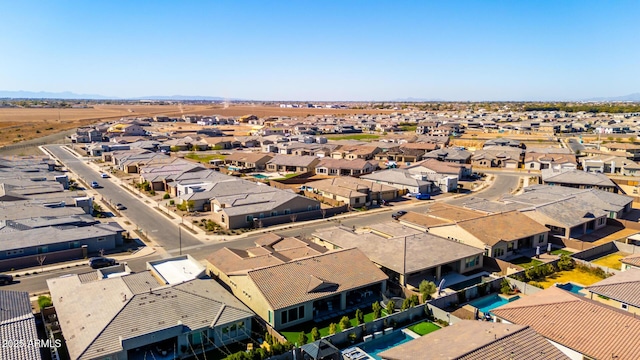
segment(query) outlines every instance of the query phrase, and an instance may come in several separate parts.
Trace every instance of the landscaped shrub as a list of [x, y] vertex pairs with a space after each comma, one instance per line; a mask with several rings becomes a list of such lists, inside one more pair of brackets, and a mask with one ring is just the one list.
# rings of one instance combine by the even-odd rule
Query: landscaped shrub
[[40, 308], [41, 309], [51, 306], [52, 306], [52, 302], [51, 297], [42, 295], [38, 297], [37, 301]]
[[345, 330], [350, 328], [351, 326], [351, 324], [348, 316], [343, 316], [340, 321], [339, 323], [341, 331], [345, 331]]
[[364, 314], [361, 309], [357, 309], [355, 313], [355, 317], [358, 325], [360, 325], [364, 323]]
[[557, 263], [558, 268], [563, 271], [566, 270], [570, 270], [574, 268], [575, 266], [575, 260], [570, 257], [570, 256], [566, 254], [562, 254], [559, 259]]
[[170, 199], [170, 195], [169, 193], [165, 193], [163, 196], [163, 199]]
[[332, 322], [329, 326], [329, 334], [334, 335], [332, 334], [336, 334], [337, 330], [337, 324], [333, 323]]
[[308, 338], [304, 331], [301, 331], [298, 337], [298, 346], [299, 346], [303, 345], [307, 343]]
[[382, 310], [380, 305], [377, 301], [372, 304], [373, 318], [373, 319], [377, 319], [380, 318], [381, 314], [381, 310]]
[[511, 293], [512, 289], [510, 284], [506, 278], [504, 278], [501, 283], [501, 285], [500, 292], [505, 295], [507, 295]]
[[431, 299], [433, 293], [435, 293], [437, 289], [436, 284], [430, 281], [423, 280], [419, 285], [419, 292], [421, 293], [423, 301], [426, 302], [426, 301]]
[[386, 306], [386, 311], [388, 315], [394, 314], [393, 313], [395, 309], [395, 302], [391, 300], [390, 299]]
[[321, 337], [321, 336], [317, 327], [313, 327], [315, 328], [312, 328], [311, 333], [310, 333], [312, 341], [314, 341], [314, 342], [320, 339]]

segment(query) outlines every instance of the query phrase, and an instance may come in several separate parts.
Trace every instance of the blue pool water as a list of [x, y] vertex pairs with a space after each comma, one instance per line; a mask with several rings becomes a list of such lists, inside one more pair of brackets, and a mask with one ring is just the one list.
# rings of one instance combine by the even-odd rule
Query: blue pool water
[[473, 301], [470, 304], [484, 314], [489, 312], [493, 309], [519, 299], [519, 296], [512, 297], [508, 300], [496, 294], [492, 294], [492, 295]]
[[378, 354], [387, 350], [394, 347], [407, 342], [414, 339], [401, 331], [395, 331], [391, 333], [372, 340], [358, 345], [359, 348], [366, 352], [371, 356], [378, 360], [382, 360], [378, 355]]
[[583, 289], [583, 287], [572, 283], [566, 283], [564, 284], [556, 284], [557, 287], [570, 292], [577, 294], [581, 296], [583, 296], [585, 295], [578, 292]]

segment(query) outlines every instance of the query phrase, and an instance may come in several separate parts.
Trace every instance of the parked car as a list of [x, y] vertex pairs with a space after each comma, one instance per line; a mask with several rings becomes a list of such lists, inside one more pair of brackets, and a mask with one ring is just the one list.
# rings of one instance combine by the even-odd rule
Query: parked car
[[105, 173], [101, 173], [101, 178], [109, 178], [110, 176], [109, 174]]
[[419, 200], [428, 200], [430, 199], [430, 195], [429, 194], [425, 194], [419, 193], [415, 195], [415, 198]]
[[392, 217], [394, 220], [398, 220], [399, 218], [407, 213], [407, 211], [400, 210], [393, 213], [392, 212]]
[[0, 274], [0, 284], [5, 285], [11, 284], [13, 281], [13, 277], [12, 275], [4, 274]]
[[91, 187], [95, 189], [95, 188], [99, 188], [100, 186], [97, 181], [93, 181], [92, 183], [91, 181]]
[[94, 257], [90, 259], [89, 260], [89, 266], [94, 269], [97, 269], [115, 265], [118, 263], [115, 259], [104, 257]]
[[123, 204], [119, 203], [118, 202], [115, 206], [117, 210], [125, 210], [126, 208]]

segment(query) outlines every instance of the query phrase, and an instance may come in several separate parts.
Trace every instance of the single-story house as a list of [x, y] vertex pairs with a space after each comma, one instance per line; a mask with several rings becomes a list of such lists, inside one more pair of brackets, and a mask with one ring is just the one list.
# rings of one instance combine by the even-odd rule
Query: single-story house
[[[265, 246], [243, 250], [220, 250], [208, 258], [210, 273], [228, 286], [231, 292], [265, 321], [278, 330], [302, 323], [335, 315], [339, 312], [353, 311], [357, 308], [370, 306], [372, 302], [381, 300], [381, 294], [385, 292], [387, 276], [371, 262], [367, 258], [360, 250], [354, 248], [321, 253], [313, 249], [311, 245], [300, 246], [299, 242], [289, 241], [298, 248], [288, 249]], [[241, 259], [253, 256], [262, 258], [245, 261]], [[239, 267], [233, 265], [233, 258], [242, 263]]]
[[39, 340], [39, 336], [34, 315], [33, 315], [29, 292], [17, 291], [0, 290], [0, 339], [3, 343], [0, 347], [0, 359], [23, 360], [38, 360], [42, 359], [41, 352], [41, 348], [32, 344]]
[[268, 154], [260, 153], [235, 152], [227, 156], [224, 160], [230, 170], [256, 170], [260, 171], [265, 169], [267, 163], [274, 157]]
[[640, 316], [640, 269], [628, 269], [628, 270], [620, 272], [585, 288], [588, 293], [588, 297], [593, 300], [604, 303], [614, 308], [629, 312]]
[[328, 158], [322, 158], [315, 168], [315, 173], [320, 175], [339, 176], [352, 176], [369, 173], [377, 169], [379, 165], [375, 162], [362, 159], [356, 159], [352, 160]]
[[372, 201], [388, 201], [398, 197], [398, 189], [388, 185], [380, 184], [370, 180], [347, 177], [337, 177], [315, 181], [305, 184], [306, 188], [311, 188], [316, 193], [321, 195], [326, 198], [339, 201], [354, 207], [359, 207], [371, 204]]
[[591, 173], [579, 170], [558, 170], [549, 168], [549, 169], [542, 170], [542, 183], [548, 185], [569, 187], [581, 189], [597, 189], [605, 191], [617, 193], [618, 191], [618, 186], [610, 179], [606, 175], [598, 173]]
[[396, 188], [400, 190], [407, 191], [413, 193], [428, 194], [432, 192], [433, 181], [425, 180], [423, 176], [419, 175], [415, 175], [404, 169], [397, 169], [388, 169], [361, 176], [360, 179], [364, 179], [373, 181], [377, 183], [385, 184]]
[[314, 156], [304, 156], [286, 155], [278, 154], [266, 163], [266, 170], [270, 172], [292, 172], [297, 173], [308, 172], [312, 172], [320, 161], [320, 159]]

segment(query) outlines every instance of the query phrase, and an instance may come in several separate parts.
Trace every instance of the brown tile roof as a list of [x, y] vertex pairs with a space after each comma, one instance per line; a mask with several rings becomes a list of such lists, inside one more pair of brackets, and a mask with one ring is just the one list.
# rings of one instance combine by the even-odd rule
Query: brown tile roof
[[385, 281], [388, 277], [359, 250], [354, 248], [353, 249], [339, 250], [287, 263], [250, 271], [248, 275], [270, 305], [273, 310], [284, 308], [350, 290]]
[[452, 221], [461, 221], [480, 218], [481, 217], [486, 216], [486, 213], [457, 206], [444, 203], [437, 203], [432, 206], [426, 211], [426, 215]]
[[440, 225], [453, 223], [451, 221], [415, 212], [411, 212], [411, 211], [399, 218], [400, 222], [405, 223], [413, 224], [422, 227], [427, 228]]
[[471, 234], [486, 244], [493, 246], [501, 241], [507, 241], [519, 239], [547, 232], [548, 228], [542, 225], [516, 210], [511, 212], [491, 214], [480, 218], [472, 219], [458, 222], [457, 225]]
[[596, 294], [602, 295], [615, 300], [638, 307], [640, 307], [640, 269], [628, 269], [630, 270], [623, 271], [585, 288], [588, 290]]
[[225, 157], [225, 161], [240, 161], [245, 162], [254, 163], [261, 160], [268, 160], [272, 159], [272, 156], [267, 154], [261, 153], [237, 152], [233, 153]]
[[640, 267], [640, 253], [638, 254], [633, 254], [625, 257], [619, 260], [623, 263], [626, 264], [628, 264], [634, 266]]
[[525, 162], [538, 161], [551, 161], [557, 164], [562, 164], [566, 163], [577, 164], [575, 155], [571, 154], [556, 154], [542, 153], [526, 152], [524, 160]]
[[556, 287], [552, 287], [533, 295], [527, 296], [492, 310], [495, 315], [510, 322], [523, 325], [529, 325], [541, 335], [555, 342], [595, 359], [640, 359], [640, 320], [628, 313], [568, 292]]
[[208, 258], [209, 263], [221, 271], [228, 275], [233, 274], [245, 274], [249, 271], [264, 267], [285, 263], [289, 261], [302, 258], [322, 254], [328, 250], [316, 244], [310, 243], [293, 237], [283, 238], [276, 234], [267, 234], [256, 240], [258, 246], [249, 248], [244, 250], [225, 247], [214, 252]]
[[460, 322], [390, 349], [379, 354], [382, 358], [390, 360], [411, 360], [416, 359], [416, 354], [421, 354], [419, 359], [450, 359], [483, 360], [487, 359], [498, 360], [525, 359], [529, 360], [558, 359], [570, 359], [558, 349], [528, 326], [512, 324], [472, 321], [468, 320]]
[[425, 167], [434, 171], [438, 173], [449, 174], [459, 174], [460, 170], [460, 166], [455, 166], [455, 164], [447, 162], [439, 161], [436, 159], [428, 159], [414, 164], [407, 168]]
[[326, 157], [321, 159], [319, 163], [316, 166], [316, 168], [326, 167], [327, 168], [352, 169], [357, 170], [361, 170], [365, 168], [367, 164], [371, 165], [375, 165], [376, 163], [372, 161], [369, 161], [359, 158], [352, 160], [328, 158]]
[[405, 143], [400, 145], [400, 148], [415, 149], [429, 151], [434, 150], [438, 148], [437, 144], [433, 143], [423, 143], [419, 142], [421, 143]]

